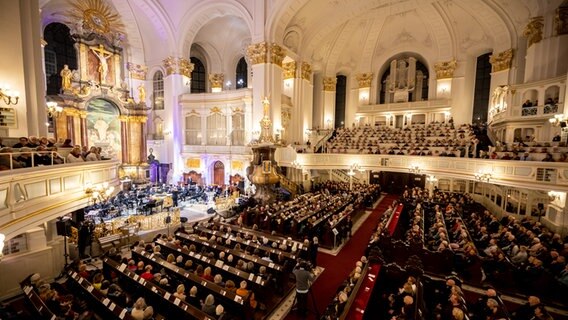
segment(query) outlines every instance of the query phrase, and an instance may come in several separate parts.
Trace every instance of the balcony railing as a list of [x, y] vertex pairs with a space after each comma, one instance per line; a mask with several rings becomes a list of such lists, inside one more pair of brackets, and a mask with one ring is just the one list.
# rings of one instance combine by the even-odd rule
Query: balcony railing
[[400, 172], [408, 172], [410, 167], [419, 167], [421, 174], [450, 177], [467, 180], [475, 180], [475, 174], [491, 172], [491, 183], [523, 188], [564, 192], [568, 192], [568, 167], [566, 163], [556, 162], [523, 161], [503, 160], [493, 160], [428, 156], [413, 156], [358, 154], [295, 154], [291, 152], [279, 153], [278, 165], [291, 166], [294, 160], [301, 164], [304, 169], [349, 169], [352, 164], [356, 163], [362, 168], [368, 170]]
[[120, 163], [114, 160], [77, 163], [72, 163], [50, 166], [20, 169], [0, 172], [0, 233], [5, 233], [7, 240], [35, 226], [86, 206], [88, 201], [85, 192], [85, 185], [98, 185], [106, 182], [110, 185], [118, 185], [118, 168]]

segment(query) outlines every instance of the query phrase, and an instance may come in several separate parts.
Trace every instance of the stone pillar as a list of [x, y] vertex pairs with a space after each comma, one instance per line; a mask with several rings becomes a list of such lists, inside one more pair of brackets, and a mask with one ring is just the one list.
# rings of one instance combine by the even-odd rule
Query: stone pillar
[[66, 129], [65, 136], [70, 139], [72, 139], [72, 143], [76, 144], [80, 144], [83, 142], [82, 141], [79, 136], [75, 136], [74, 133], [75, 132], [74, 125], [74, 116], [77, 112], [77, 110], [72, 108], [64, 108], [61, 118], [65, 119], [65, 125], [60, 126]]
[[126, 164], [130, 163], [129, 158], [129, 140], [127, 132], [128, 132], [127, 124], [128, 120], [128, 116], [122, 115], [118, 117], [121, 125], [121, 141], [122, 147], [121, 145], [122, 164]]
[[164, 67], [166, 68], [166, 73], [164, 79], [164, 143], [165, 144], [163, 158], [159, 160], [163, 163], [171, 163], [174, 174], [173, 181], [179, 181], [184, 167], [183, 160], [180, 156], [182, 151], [183, 139], [183, 124], [179, 100], [179, 95], [185, 91], [185, 85], [190, 79], [193, 66], [187, 58], [179, 58], [171, 56], [163, 60]]
[[[307, 134], [308, 129], [312, 129], [314, 105], [313, 93], [314, 91], [312, 79], [312, 68], [310, 64], [306, 62], [302, 62], [300, 72], [300, 78], [297, 85], [298, 89], [299, 87], [300, 102], [295, 111], [301, 115], [301, 132], [297, 132], [300, 136], [296, 138], [302, 137], [302, 140], [307, 142], [308, 135]], [[312, 143], [316, 143], [314, 140]]]
[[83, 111], [79, 111], [80, 123], [80, 137], [81, 145], [87, 145], [88, 143], [87, 120], [86, 122], [87, 112], [88, 111], [81, 110]]
[[508, 88], [509, 80], [511, 77], [511, 63], [514, 55], [514, 51], [512, 48], [505, 51], [491, 55], [490, 58], [490, 62], [492, 65], [491, 79], [490, 90], [491, 94], [488, 109], [489, 107], [488, 113], [491, 114], [493, 109], [500, 108], [500, 109], [507, 108], [509, 113], [512, 107], [507, 104], [512, 102], [508, 99]]
[[463, 103], [452, 103], [452, 109], [451, 113], [455, 116], [454, 121], [458, 124], [471, 122], [471, 113], [472, 115], [471, 105], [467, 106], [461, 101], [460, 96], [463, 92], [464, 88], [464, 78], [454, 78], [454, 73], [458, 65], [457, 60], [453, 59], [452, 60], [439, 62], [434, 65], [434, 67], [436, 74], [436, 98], [441, 99], [450, 99], [460, 101]]
[[337, 80], [336, 76], [323, 77], [323, 88], [324, 92], [323, 107], [323, 121], [321, 127], [327, 129], [333, 129], [335, 125], [335, 108], [336, 88]]
[[353, 90], [355, 94], [351, 101], [356, 103], [347, 104], [346, 108], [345, 117], [345, 126], [347, 127], [351, 126], [351, 124], [356, 122], [356, 118], [355, 115], [357, 111], [358, 106], [369, 105], [370, 103], [371, 90], [371, 86], [373, 79], [373, 73], [360, 73], [355, 76], [357, 83], [357, 89]]
[[282, 74], [282, 61], [285, 55], [285, 50], [279, 45], [275, 43], [260, 42], [250, 45], [247, 49], [247, 55], [252, 66], [253, 77], [252, 81], [253, 93], [252, 104], [253, 108], [252, 113], [253, 131], [260, 131], [260, 121], [263, 117], [263, 107], [262, 100], [267, 96], [270, 102], [270, 117], [274, 129], [282, 128], [281, 115]]

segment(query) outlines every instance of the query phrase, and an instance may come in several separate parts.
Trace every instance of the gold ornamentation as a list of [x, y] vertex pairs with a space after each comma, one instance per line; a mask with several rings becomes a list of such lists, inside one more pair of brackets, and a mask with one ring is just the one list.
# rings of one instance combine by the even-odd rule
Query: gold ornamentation
[[291, 111], [288, 107], [287, 109], [282, 109], [281, 112], [281, 118], [282, 126], [284, 129], [288, 129], [290, 123], [291, 117]]
[[439, 62], [434, 65], [434, 68], [436, 72], [437, 79], [441, 79], [452, 78], [455, 70], [457, 66], [457, 60], [453, 59], [449, 61]]
[[88, 112], [84, 110], [80, 110], [79, 112], [78, 110], [78, 113], [80, 117], [80, 118], [85, 119], [86, 119]]
[[490, 58], [490, 62], [492, 65], [492, 72], [496, 72], [506, 70], [510, 68], [514, 52], [512, 48], [505, 51], [499, 53], [495, 55], [491, 55]]
[[371, 83], [373, 78], [373, 73], [362, 73], [355, 76], [358, 83], [359, 88], [364, 88], [371, 87]]
[[247, 47], [247, 55], [249, 59], [253, 65], [255, 64], [266, 63], [267, 61], [267, 51], [268, 44], [265, 42], [259, 42], [261, 43], [252, 44]]
[[232, 110], [234, 114], [235, 113], [243, 113], [243, 111], [240, 107], [236, 107], [236, 108]]
[[194, 64], [189, 61], [188, 59], [184, 58], [179, 58], [179, 70], [180, 74], [189, 78], [193, 77], [192, 76], [192, 73], [194, 68]]
[[212, 114], [215, 113], [217, 113], [222, 114], [222, 110], [217, 106], [215, 106], [210, 109], [210, 110]]
[[336, 91], [337, 78], [335, 77], [324, 77], [323, 80], [324, 91]]
[[222, 88], [224, 80], [224, 74], [220, 73], [216, 73], [218, 74], [209, 74], [209, 79], [211, 86], [211, 88]]
[[186, 161], [186, 167], [189, 168], [199, 168], [201, 167], [201, 163], [200, 158], [188, 158]]
[[284, 63], [282, 64], [283, 70], [283, 79], [290, 79], [295, 78], [296, 70], [296, 62], [292, 61], [293, 62]]
[[563, 6], [561, 5], [556, 11], [555, 15], [554, 22], [556, 33], [557, 35], [561, 35], [568, 34], [568, 6]]
[[74, 26], [78, 23], [80, 24], [77, 29], [87, 33], [92, 32], [105, 37], [114, 37], [118, 35], [124, 35], [124, 26], [120, 20], [120, 16], [114, 11], [112, 7], [103, 0], [68, 0], [67, 5], [72, 8], [66, 13], [69, 18], [68, 24]]
[[129, 116], [128, 117], [128, 121], [132, 122], [133, 123], [146, 123], [147, 121], [147, 116], [133, 115]]
[[163, 60], [163, 64], [166, 70], [166, 75], [178, 74], [178, 60], [174, 57], [170, 56]]
[[80, 110], [73, 108], [68, 107], [64, 107], [63, 112], [68, 116], [75, 116], [79, 117], [80, 115]]
[[128, 122], [129, 118], [129, 116], [125, 115], [119, 115], [118, 118], [119, 121], [122, 122]]
[[286, 52], [282, 47], [275, 43], [274, 43], [270, 45], [270, 62], [279, 66], [282, 67], [282, 62], [285, 56]]
[[528, 40], [528, 47], [541, 41], [543, 32], [543, 17], [541, 16], [530, 18], [528, 23], [523, 32], [523, 34]]
[[127, 63], [127, 68], [130, 73], [132, 79], [141, 80], [146, 80], [147, 70], [148, 72], [148, 67], [144, 65], [135, 64], [130, 62]]
[[270, 119], [270, 115], [269, 111], [270, 103], [269, 99], [266, 97], [262, 100], [264, 117], [260, 120], [261, 132], [259, 139], [260, 144], [261, 143], [269, 143], [274, 142], [274, 139], [272, 135], [272, 123]]
[[64, 92], [69, 91], [72, 89], [71, 80], [73, 75], [72, 70], [69, 69], [67, 64], [65, 64], [63, 69], [60, 71], [60, 75], [62, 79], [61, 84], [61, 88]]
[[193, 108], [190, 112], [186, 113], [186, 116], [199, 116], [199, 113], [194, 109]]
[[231, 166], [232, 170], [239, 170], [237, 171], [243, 170], [243, 163], [242, 161], [234, 160], [232, 161], [231, 162]]
[[312, 69], [310, 64], [306, 62], [302, 62], [301, 71], [301, 78], [306, 80], [311, 81], [311, 77]]

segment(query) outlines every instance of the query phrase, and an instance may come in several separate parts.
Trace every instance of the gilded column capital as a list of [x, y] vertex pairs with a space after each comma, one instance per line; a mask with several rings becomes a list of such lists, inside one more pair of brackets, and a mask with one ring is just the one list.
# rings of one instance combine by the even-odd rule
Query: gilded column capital
[[562, 6], [562, 5], [556, 10], [555, 15], [554, 22], [556, 33], [557, 35], [561, 35], [568, 34], [568, 6]]
[[247, 55], [252, 65], [257, 64], [266, 63], [267, 61], [268, 44], [265, 42], [262, 42], [258, 43], [252, 44], [247, 47]]
[[179, 68], [180, 74], [189, 78], [191, 78], [193, 70], [194, 70], [194, 64], [190, 62], [191, 61], [185, 58], [179, 58]]
[[122, 122], [128, 122], [129, 120], [129, 116], [127, 115], [119, 115], [118, 118], [119, 121]]
[[324, 91], [336, 91], [337, 78], [335, 77], [324, 77], [323, 80]]
[[166, 70], [166, 75], [177, 74], [178, 72], [178, 59], [172, 56], [170, 56], [163, 60], [163, 64]]
[[505, 51], [490, 56], [490, 62], [492, 65], [492, 72], [496, 72], [506, 70], [510, 68], [514, 52], [512, 48]]
[[541, 41], [543, 36], [543, 16], [538, 16], [536, 17], [530, 18], [528, 23], [523, 31], [523, 35], [527, 38], [528, 42], [528, 47]]
[[282, 67], [282, 62], [286, 54], [286, 50], [279, 45], [273, 42], [270, 46], [270, 62], [279, 66]]
[[371, 83], [373, 78], [373, 73], [362, 73], [356, 75], [356, 78], [358, 85], [359, 88], [364, 88], [371, 87]]
[[84, 110], [79, 110], [81, 111], [78, 111], [80, 118], [85, 119], [86, 119], [88, 112]]
[[224, 74], [220, 73], [216, 73], [218, 74], [209, 74], [209, 79], [211, 86], [211, 88], [222, 88], [223, 86], [224, 78]]
[[80, 116], [80, 111], [77, 109], [69, 107], [65, 107], [64, 106], [63, 111], [67, 116]]
[[296, 72], [296, 63], [295, 61], [291, 61], [291, 62], [284, 63], [282, 64], [283, 70], [283, 79], [290, 79], [295, 78]]
[[135, 123], [146, 123], [147, 119], [147, 116], [139, 115], [131, 115], [133, 116], [129, 116], [129, 121]]
[[147, 70], [148, 72], [148, 67], [144, 65], [136, 64], [129, 62], [127, 64], [127, 68], [130, 73], [130, 75], [132, 79], [141, 80], [146, 80]]
[[437, 79], [441, 79], [452, 78], [455, 70], [457, 66], [457, 62], [455, 59], [451, 59], [453, 60], [447, 61], [439, 62], [434, 65], [434, 68], [436, 73]]
[[301, 69], [301, 78], [306, 80], [311, 81], [312, 68], [310, 64], [306, 62], [302, 62]]

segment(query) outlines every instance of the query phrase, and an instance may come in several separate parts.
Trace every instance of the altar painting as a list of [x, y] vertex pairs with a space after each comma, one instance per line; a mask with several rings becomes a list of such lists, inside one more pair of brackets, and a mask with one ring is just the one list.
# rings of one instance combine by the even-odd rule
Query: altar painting
[[119, 111], [117, 107], [107, 100], [101, 99], [95, 99], [90, 101], [89, 102], [87, 108], [87, 131], [89, 147], [94, 146], [102, 148], [102, 157], [112, 159], [121, 160], [121, 124], [118, 118], [119, 116]]

